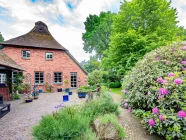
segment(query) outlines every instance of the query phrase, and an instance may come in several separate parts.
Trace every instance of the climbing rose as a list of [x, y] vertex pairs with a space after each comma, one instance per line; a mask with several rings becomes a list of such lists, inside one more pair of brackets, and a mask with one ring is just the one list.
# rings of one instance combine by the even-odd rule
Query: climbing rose
[[126, 90], [125, 89], [120, 92], [123, 92], [125, 94], [126, 94]]
[[185, 112], [182, 110], [178, 112], [178, 117], [181, 118], [185, 118], [186, 116], [186, 112]]
[[159, 90], [162, 95], [167, 95], [168, 94], [168, 90], [163, 88], [159, 88], [161, 89]]
[[174, 73], [170, 73], [169, 72], [168, 77], [172, 77], [176, 75]]
[[180, 49], [182, 50], [186, 50], [186, 46], [184, 46]]
[[186, 65], [186, 61], [185, 60], [181, 62], [182, 65]]
[[159, 83], [162, 83], [163, 81], [163, 79], [161, 77], [157, 79], [158, 84]]
[[128, 107], [128, 103], [125, 103], [124, 106], [127, 107]]
[[163, 80], [162, 84], [166, 85], [167, 83], [168, 85], [168, 81], [167, 80]]
[[155, 125], [155, 121], [152, 119], [151, 118], [148, 122], [150, 126], [154, 126]]
[[160, 121], [164, 121], [165, 120], [163, 116], [164, 115], [159, 115], [159, 117]]
[[152, 111], [154, 114], [159, 114], [159, 112], [158, 108], [153, 108]]
[[164, 97], [161, 95], [160, 95], [158, 96], [158, 100], [160, 100]]
[[179, 78], [178, 78], [174, 80], [174, 84], [178, 85], [183, 83], [181, 79]]

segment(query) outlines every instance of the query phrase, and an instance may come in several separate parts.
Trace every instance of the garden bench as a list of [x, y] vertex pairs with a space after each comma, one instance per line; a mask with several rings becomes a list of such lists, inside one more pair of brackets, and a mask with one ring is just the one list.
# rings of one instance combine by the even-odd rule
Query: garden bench
[[3, 104], [3, 96], [0, 96], [0, 118], [1, 118], [9, 112], [10, 112], [10, 104]]

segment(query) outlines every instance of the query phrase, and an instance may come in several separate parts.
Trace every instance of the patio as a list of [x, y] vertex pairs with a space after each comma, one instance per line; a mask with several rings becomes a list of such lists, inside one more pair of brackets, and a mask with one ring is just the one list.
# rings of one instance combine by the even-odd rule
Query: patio
[[[0, 132], [1, 140], [31, 140], [32, 138], [31, 131], [32, 133], [32, 127], [37, 124], [41, 118], [41, 116], [46, 114], [53, 113], [51, 112], [58, 110], [54, 107], [59, 104], [62, 103], [62, 95], [66, 94], [65, 93], [57, 92], [55, 93], [42, 93], [39, 97], [39, 99], [32, 101], [34, 102], [28, 103], [24, 103], [23, 99], [15, 101], [13, 101], [7, 102], [11, 104], [11, 111], [6, 115], [2, 118], [0, 120], [1, 131]], [[79, 103], [85, 102], [85, 99], [79, 99], [75, 91], [73, 91], [73, 95], [69, 95], [69, 100], [71, 101], [63, 103], [66, 105], [81, 104]]]

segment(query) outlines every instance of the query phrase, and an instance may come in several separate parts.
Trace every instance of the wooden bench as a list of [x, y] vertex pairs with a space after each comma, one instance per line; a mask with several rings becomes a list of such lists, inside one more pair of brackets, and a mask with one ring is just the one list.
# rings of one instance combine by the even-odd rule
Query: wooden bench
[[3, 104], [3, 96], [0, 96], [0, 118], [1, 118], [9, 112], [10, 112], [10, 104]]

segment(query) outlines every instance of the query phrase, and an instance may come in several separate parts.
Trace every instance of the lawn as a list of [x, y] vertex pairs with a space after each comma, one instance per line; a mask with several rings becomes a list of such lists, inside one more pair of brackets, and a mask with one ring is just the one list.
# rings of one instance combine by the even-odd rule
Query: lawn
[[122, 88], [112, 88], [108, 89], [108, 87], [104, 86], [100, 86], [102, 87], [102, 91], [110, 91], [112, 93], [122, 95], [122, 91], [121, 93]]

